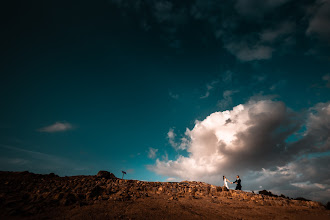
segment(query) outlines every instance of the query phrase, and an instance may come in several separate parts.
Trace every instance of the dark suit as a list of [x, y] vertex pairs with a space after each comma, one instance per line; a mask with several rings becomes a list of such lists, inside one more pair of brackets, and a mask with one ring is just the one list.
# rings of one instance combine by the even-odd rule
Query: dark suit
[[237, 185], [235, 189], [236, 190], [241, 190], [242, 186], [241, 185], [241, 179], [240, 178], [236, 179], [233, 183], [237, 183]]

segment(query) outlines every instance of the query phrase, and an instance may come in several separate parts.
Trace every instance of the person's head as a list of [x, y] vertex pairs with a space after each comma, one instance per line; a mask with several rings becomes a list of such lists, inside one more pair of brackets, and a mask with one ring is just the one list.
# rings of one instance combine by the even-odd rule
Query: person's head
[[239, 178], [239, 175], [237, 175], [237, 178]]
[[225, 179], [225, 176], [223, 176], [223, 179]]

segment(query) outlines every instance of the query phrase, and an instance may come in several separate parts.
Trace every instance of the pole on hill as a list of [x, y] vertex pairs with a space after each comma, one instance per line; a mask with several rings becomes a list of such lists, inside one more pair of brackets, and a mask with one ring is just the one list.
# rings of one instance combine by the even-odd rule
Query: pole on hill
[[122, 178], [123, 179], [125, 173], [126, 175], [126, 172], [124, 171], [122, 171], [122, 175], [123, 173]]

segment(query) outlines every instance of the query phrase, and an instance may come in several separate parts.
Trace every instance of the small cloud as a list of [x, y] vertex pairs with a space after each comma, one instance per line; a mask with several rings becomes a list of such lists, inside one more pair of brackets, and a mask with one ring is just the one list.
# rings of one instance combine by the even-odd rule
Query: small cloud
[[136, 171], [133, 169], [127, 169], [126, 172], [128, 174], [132, 174]]
[[272, 92], [273, 91], [277, 89], [279, 89], [286, 85], [287, 81], [286, 80], [282, 80], [278, 82], [273, 85], [269, 88]]
[[225, 72], [222, 78], [223, 82], [226, 84], [232, 83], [233, 73], [232, 72], [228, 70], [228, 71]]
[[130, 154], [130, 157], [133, 158], [137, 157], [141, 155], [141, 153], [136, 153], [138, 154]]
[[73, 126], [69, 123], [55, 122], [54, 124], [38, 129], [39, 132], [46, 132], [48, 133], [61, 132], [69, 130], [72, 130], [73, 128]]
[[156, 158], [156, 155], [158, 151], [158, 149], [153, 148], [149, 147], [148, 156], [148, 157], [152, 159]]
[[201, 96], [200, 99], [204, 99], [208, 97], [209, 97], [210, 93], [210, 91], [211, 91], [213, 90], [215, 85], [219, 83], [219, 81], [217, 80], [216, 80], [212, 81], [213, 82], [207, 84], [206, 87], [206, 91], [205, 95]]
[[218, 102], [217, 105], [220, 109], [224, 109], [228, 107], [233, 103], [232, 99], [232, 95], [240, 91], [237, 90], [227, 90], [223, 92], [223, 99]]
[[[170, 128], [168, 134], [167, 132], [167, 137], [171, 146], [176, 150], [185, 150], [187, 147], [189, 143], [189, 139], [185, 136], [180, 139], [181, 141], [181, 143], [175, 140], [177, 135], [174, 133], [174, 129]], [[186, 136], [189, 132], [189, 129], [187, 129], [185, 133]]]
[[253, 75], [253, 80], [258, 82], [262, 82], [266, 80], [267, 76], [265, 75], [255, 75], [254, 77]]
[[179, 95], [177, 94], [175, 94], [170, 91], [169, 94], [170, 97], [177, 100], [178, 98], [179, 100]]
[[201, 96], [200, 99], [204, 99], [208, 97], [209, 97], [210, 93], [209, 91], [206, 91], [205, 95]]
[[237, 57], [240, 61], [244, 62], [246, 61], [263, 60], [271, 59], [274, 49], [268, 46], [257, 43], [251, 45], [246, 42], [242, 41], [238, 42], [232, 42], [225, 44], [225, 48], [232, 54]]
[[8, 163], [18, 165], [25, 165], [25, 164], [29, 163], [29, 161], [24, 159], [18, 158], [14, 158], [12, 159], [8, 159]]
[[168, 182], [173, 182], [177, 181], [177, 179], [172, 177], [170, 177], [165, 180]]
[[330, 74], [327, 74], [323, 76], [322, 79], [323, 80], [326, 82], [326, 87], [329, 88], [330, 88]]
[[170, 128], [168, 134], [167, 132], [167, 137], [171, 146], [174, 148], [178, 147], [177, 146], [177, 143], [175, 141], [176, 134], [174, 133], [174, 129]]

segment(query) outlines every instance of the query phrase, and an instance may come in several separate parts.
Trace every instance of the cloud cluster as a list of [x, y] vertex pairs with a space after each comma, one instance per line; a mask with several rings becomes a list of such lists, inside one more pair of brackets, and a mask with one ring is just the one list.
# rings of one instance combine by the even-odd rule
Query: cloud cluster
[[302, 115], [289, 109], [284, 103], [270, 100], [262, 100], [256, 101], [250, 100], [249, 102], [234, 107], [231, 111], [215, 112], [202, 121], [196, 121], [193, 130], [187, 129], [186, 134], [187, 144], [186, 149], [188, 156], [179, 155], [176, 160], [163, 160], [157, 159], [155, 165], [148, 168], [161, 175], [191, 180], [200, 180], [220, 184], [220, 176], [224, 175], [233, 177], [237, 174], [243, 175], [245, 189], [256, 190], [261, 186], [274, 191], [281, 189], [282, 194], [286, 190], [292, 194], [292, 189], [303, 191], [307, 195], [315, 188], [318, 192], [330, 190], [330, 178], [326, 171], [330, 166], [327, 161], [330, 156], [330, 103], [321, 103], [310, 109], [306, 121]]
[[73, 127], [70, 123], [62, 122], [55, 122], [54, 124], [38, 129], [39, 132], [45, 132], [50, 133], [61, 132], [69, 130], [72, 130], [73, 128]]
[[[310, 39], [314, 39], [322, 44], [329, 43], [330, 35], [329, 27], [330, 21], [330, 0], [324, 0], [304, 1], [297, 5], [295, 1], [289, 0], [232, 0], [220, 2], [216, 0], [177, 1], [171, 0], [150, 0], [146, 1], [116, 0], [110, 1], [119, 6], [120, 10], [135, 11], [141, 20], [141, 27], [147, 31], [154, 30], [160, 31], [160, 38], [168, 42], [169, 47], [180, 48], [184, 45], [187, 34], [186, 28], [198, 25], [203, 28], [202, 36], [194, 32], [194, 38], [201, 38], [201, 43], [205, 42], [206, 35], [210, 42], [216, 40], [222, 42], [224, 48], [242, 62], [247, 62], [257, 60], [266, 60], [272, 58], [275, 52], [284, 53], [296, 48], [293, 45], [300, 44], [307, 45]], [[320, 46], [316, 48], [306, 48], [310, 52], [323, 48]]]

